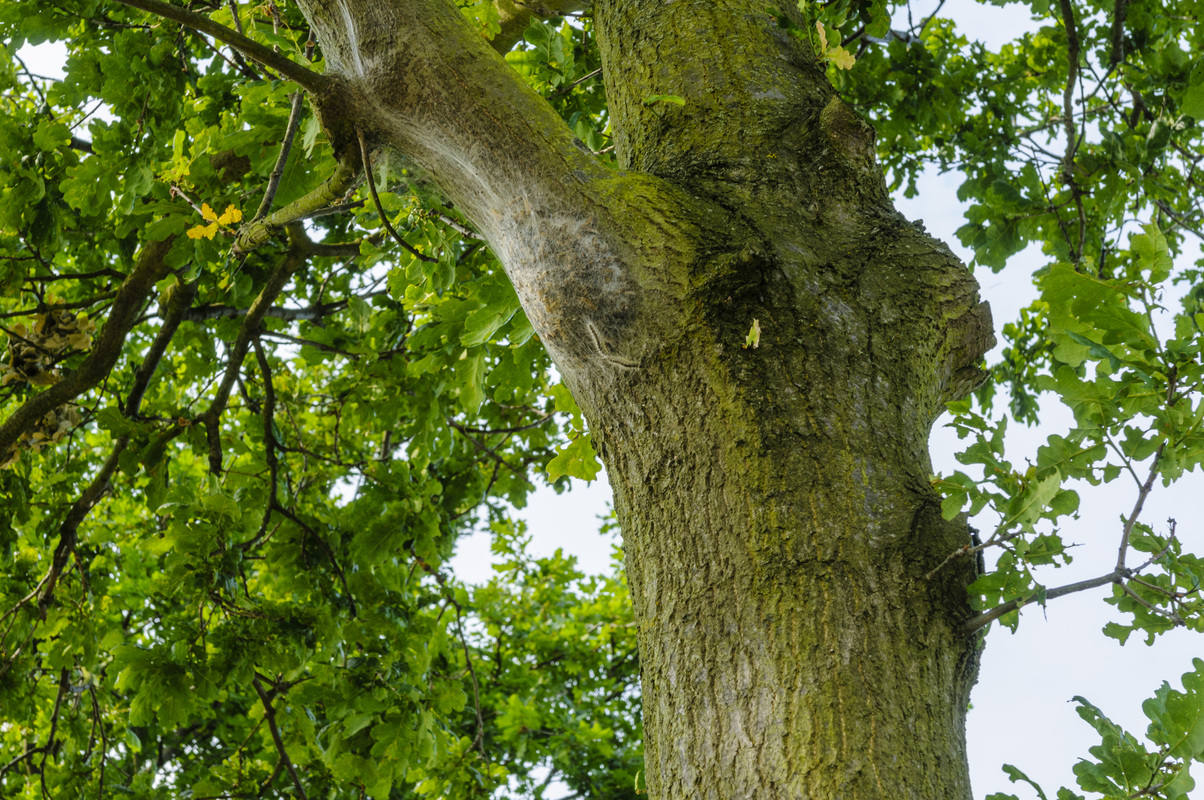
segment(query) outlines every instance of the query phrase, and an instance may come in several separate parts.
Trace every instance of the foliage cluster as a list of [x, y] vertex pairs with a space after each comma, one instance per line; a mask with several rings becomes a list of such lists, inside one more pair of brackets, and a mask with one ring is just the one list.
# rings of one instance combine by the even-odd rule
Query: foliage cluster
[[[232, 248], [239, 231], [307, 197], [337, 170], [328, 137], [292, 84], [208, 37], [107, 0], [24, 1], [0, 6], [0, 330], [7, 336], [0, 393], [0, 791], [7, 797], [340, 797], [479, 796], [496, 791], [539, 797], [557, 780], [581, 796], [626, 797], [640, 786], [638, 664], [622, 578], [584, 576], [568, 558], [530, 559], [512, 516], [539, 480], [593, 479], [598, 467], [581, 414], [557, 378], [499, 265], [462, 215], [416, 179], [404, 160], [377, 153], [370, 166], [391, 238], [366, 186], [355, 180], [245, 254]], [[819, 38], [837, 89], [874, 123], [891, 188], [913, 194], [920, 169], [959, 169], [970, 210], [959, 235], [979, 266], [995, 270], [1031, 243], [1045, 254], [1040, 300], [1003, 329], [1007, 343], [992, 386], [954, 409], [968, 471], [935, 478], [947, 515], [992, 510], [1000, 520], [981, 545], [999, 558], [974, 586], [978, 631], [997, 620], [1015, 628], [1025, 605], [1104, 585], [1128, 621], [1106, 631], [1119, 639], [1202, 625], [1199, 589], [1204, 567], [1171, 525], [1158, 530], [1140, 517], [1151, 486], [1193, 472], [1204, 458], [1203, 265], [1182, 263], [1185, 237], [1201, 237], [1201, 120], [1204, 116], [1203, 5], [1183, 0], [1168, 11], [1151, 0], [1032, 0], [1033, 31], [994, 52], [963, 37], [952, 21], [881, 1], [835, 0], [782, 11], [780, 24]], [[1176, 692], [1165, 686], [1148, 704], [1148, 744], [1119, 729], [1085, 700], [1081, 711], [1102, 742], [1075, 772], [1088, 796], [1182, 798], [1192, 787], [1188, 767], [1204, 753], [1203, 662]], [[507, 59], [601, 161], [614, 163], [600, 64], [590, 12], [533, 22]], [[1054, 586], [1048, 570], [1070, 560], [1062, 529], [1074, 519], [1077, 481], [1133, 480], [1134, 507], [1108, 543], [1120, 553], [1114, 571], [1082, 584]], [[319, 72], [323, 58], [299, 12], [284, 3], [197, 2], [189, 8]], [[1027, 467], [1008, 460], [997, 405], [1004, 392], [1013, 419], [1030, 425], [1053, 396], [1074, 409], [1075, 428], [1052, 437]], [[445, 569], [458, 537], [483, 526], [493, 531], [498, 576], [483, 587], [463, 587]], [[66, 78], [42, 79], [20, 59], [20, 47], [45, 41], [67, 43]], [[493, 0], [459, 0], [464, 14], [488, 38], [500, 30]]]

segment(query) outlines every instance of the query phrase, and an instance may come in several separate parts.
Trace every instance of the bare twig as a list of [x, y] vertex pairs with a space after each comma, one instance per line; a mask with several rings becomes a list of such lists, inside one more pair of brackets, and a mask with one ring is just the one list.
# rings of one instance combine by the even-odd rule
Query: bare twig
[[1166, 447], [1165, 439], [1159, 446], [1154, 456], [1147, 479], [1141, 487], [1135, 504], [1124, 526], [1118, 552], [1116, 571], [1124, 570], [1131, 532], [1143, 508], [1145, 502], [1152, 489], [1154, 481], [1158, 473], [1159, 462]]
[[[967, 620], [962, 626], [963, 633], [969, 634], [988, 625], [1009, 612], [1016, 610], [1037, 600], [1039, 592], [1026, 597], [1009, 601]], [[1048, 600], [1114, 583], [1120, 583], [1128, 572], [1118, 570], [1099, 577], [1045, 591], [1045, 599]]]
[[303, 103], [303, 95], [299, 92], [293, 93], [290, 114], [278, 157], [270, 176], [264, 196], [252, 222], [256, 222], [263, 218], [271, 209], [291, 148], [300, 120]]
[[267, 722], [281, 760], [285, 765], [293, 779], [294, 785], [301, 800], [308, 800], [303, 785], [291, 760], [288, 755], [277, 723], [274, 709], [270, 697], [261, 684], [259, 676], [255, 675], [252, 679], [252, 683], [261, 700], [265, 713], [265, 718]]
[[429, 263], [437, 263], [438, 259], [423, 254], [408, 243], [398, 234], [391, 224], [379, 198], [375, 185], [370, 159], [365, 139], [362, 130], [357, 128], [357, 134], [365, 173], [370, 194], [383, 224], [390, 236], [408, 252], [420, 260]]

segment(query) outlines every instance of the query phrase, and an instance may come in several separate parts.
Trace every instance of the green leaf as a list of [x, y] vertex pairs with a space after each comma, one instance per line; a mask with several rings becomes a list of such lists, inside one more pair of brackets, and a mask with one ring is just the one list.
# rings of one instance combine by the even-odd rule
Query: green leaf
[[590, 482], [596, 479], [601, 468], [589, 434], [584, 432], [559, 451], [557, 455], [548, 463], [546, 470], [551, 480], [556, 480], [566, 475]]
[[1009, 503], [1005, 526], [1026, 526], [1037, 520], [1048, 507], [1050, 502], [1060, 489], [1062, 480], [1060, 473], [1056, 471], [1044, 479], [1030, 483], [1023, 492]]
[[460, 388], [459, 399], [461, 407], [470, 415], [476, 415], [485, 399], [484, 381], [486, 369], [485, 354], [482, 349], [478, 348], [470, 353], [466, 351], [456, 365], [456, 379]]
[[1149, 279], [1152, 284], [1160, 284], [1169, 276], [1172, 266], [1172, 262], [1166, 237], [1161, 232], [1156, 223], [1151, 222], [1143, 227], [1144, 233], [1134, 235], [1131, 239], [1131, 247], [1138, 257], [1142, 269], [1151, 275]]
[[1198, 120], [1204, 120], [1204, 84], [1194, 86], [1190, 87], [1184, 92], [1180, 107], [1183, 113]]
[[34, 131], [33, 138], [35, 146], [44, 151], [54, 151], [69, 144], [71, 140], [71, 133], [65, 124], [48, 120], [42, 120]]
[[489, 341], [497, 331], [511, 319], [519, 308], [517, 298], [511, 293], [509, 297], [499, 299], [469, 315], [465, 321], [464, 332], [460, 338], [461, 344], [469, 347], [483, 344]]

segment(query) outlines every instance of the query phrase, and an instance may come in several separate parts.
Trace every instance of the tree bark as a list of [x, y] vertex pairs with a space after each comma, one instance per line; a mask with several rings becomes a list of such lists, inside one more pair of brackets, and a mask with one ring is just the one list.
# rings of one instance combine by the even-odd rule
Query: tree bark
[[[503, 264], [528, 315], [586, 414], [613, 485], [640, 634], [649, 796], [656, 798], [970, 798], [962, 728], [977, 661], [975, 642], [959, 633], [974, 565], [965, 563], [924, 578], [950, 552], [970, 540], [964, 522], [944, 522], [929, 482], [928, 433], [944, 402], [964, 396], [984, 378], [976, 363], [993, 342], [989, 313], [970, 274], [951, 252], [893, 211], [874, 156], [874, 131], [838, 98], [806, 44], [781, 30], [757, 0], [598, 0], [594, 8], [621, 171], [602, 166], [447, 0], [302, 0], [325, 53], [332, 88], [315, 100], [335, 148], [351, 148], [359, 130], [376, 146], [396, 150], [473, 219]], [[678, 94], [686, 104], [643, 103], [652, 94]], [[747, 345], [754, 322], [761, 338]]]

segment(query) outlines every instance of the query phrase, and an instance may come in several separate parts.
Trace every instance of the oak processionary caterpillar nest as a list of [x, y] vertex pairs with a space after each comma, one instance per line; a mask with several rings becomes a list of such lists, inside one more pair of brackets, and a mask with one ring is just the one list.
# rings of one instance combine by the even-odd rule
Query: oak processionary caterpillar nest
[[[61, 377], [56, 365], [72, 353], [86, 351], [91, 347], [95, 323], [83, 316], [77, 316], [64, 309], [37, 313], [32, 329], [22, 324], [17, 324], [9, 334], [0, 377], [0, 387], [14, 386], [21, 383], [43, 386], [55, 384]], [[0, 454], [0, 469], [17, 464], [21, 448], [36, 452], [46, 445], [60, 442], [79, 422], [79, 415], [73, 407], [60, 407], [46, 413], [31, 430], [24, 431], [15, 446]]]

